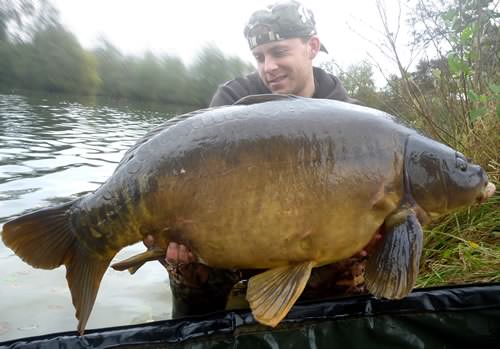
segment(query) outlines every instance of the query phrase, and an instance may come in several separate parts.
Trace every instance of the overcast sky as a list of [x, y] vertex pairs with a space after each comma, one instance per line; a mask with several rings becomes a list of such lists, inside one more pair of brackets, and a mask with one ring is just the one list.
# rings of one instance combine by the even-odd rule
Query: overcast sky
[[[225, 53], [239, 56], [245, 60], [254, 62], [242, 33], [244, 25], [253, 11], [273, 2], [269, 0], [175, 0], [51, 0], [52, 4], [60, 11], [60, 19], [65, 26], [76, 35], [82, 45], [87, 48], [95, 46], [101, 36], [105, 38], [125, 53], [138, 54], [148, 50], [156, 54], [174, 54], [180, 56], [187, 64], [205, 43], [213, 42]], [[343, 1], [321, 0], [305, 0], [301, 2], [312, 9], [316, 18], [318, 35], [329, 51], [329, 55], [321, 53], [316, 63], [333, 58], [343, 67], [360, 61], [367, 57], [368, 52], [383, 60], [375, 48], [364, 37], [376, 43], [382, 39], [375, 29], [381, 27], [374, 0], [349, 0]], [[391, 22], [396, 23], [397, 14], [394, 11]], [[387, 2], [393, 6], [396, 2], [390, 0]], [[394, 6], [388, 10], [395, 11]], [[384, 64], [389, 69], [389, 63]]]

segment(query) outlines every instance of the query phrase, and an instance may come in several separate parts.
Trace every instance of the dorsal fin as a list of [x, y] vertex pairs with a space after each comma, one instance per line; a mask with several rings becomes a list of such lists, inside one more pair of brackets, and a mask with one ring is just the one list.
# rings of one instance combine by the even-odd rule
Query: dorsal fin
[[235, 105], [248, 105], [266, 102], [271, 101], [289, 99], [295, 99], [298, 97], [290, 94], [286, 95], [276, 94], [261, 94], [259, 95], [251, 95], [243, 97], [234, 103], [232, 104]]

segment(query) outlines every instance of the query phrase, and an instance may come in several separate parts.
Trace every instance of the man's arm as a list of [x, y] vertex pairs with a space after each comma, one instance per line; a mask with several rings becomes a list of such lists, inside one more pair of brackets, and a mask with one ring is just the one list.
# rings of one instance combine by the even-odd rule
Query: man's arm
[[[175, 318], [202, 314], [224, 310], [227, 302], [228, 296], [234, 284], [240, 281], [241, 276], [238, 271], [220, 269], [212, 268], [200, 263], [187, 246], [170, 241], [164, 259], [158, 261], [168, 270], [170, 287], [172, 294], [172, 317]], [[143, 241], [148, 249], [153, 248], [155, 243], [153, 236], [148, 235]]]
[[229, 105], [230, 105], [237, 101], [238, 99], [233, 90], [227, 86], [227, 82], [226, 84], [220, 85], [213, 96], [211, 101], [210, 103], [210, 107]]

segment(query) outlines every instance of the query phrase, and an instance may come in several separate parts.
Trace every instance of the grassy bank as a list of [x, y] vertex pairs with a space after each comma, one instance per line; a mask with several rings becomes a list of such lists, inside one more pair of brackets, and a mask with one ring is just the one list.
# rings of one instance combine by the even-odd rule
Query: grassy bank
[[417, 282], [417, 287], [478, 282], [500, 282], [500, 197], [498, 193], [486, 203], [446, 216], [425, 231], [425, 245], [419, 278]]
[[477, 122], [473, 131], [464, 138], [462, 151], [478, 163], [488, 172], [489, 178], [497, 187], [497, 193], [486, 202], [443, 217], [425, 230], [425, 245], [419, 278], [416, 283], [418, 287], [464, 283], [483, 282], [500, 282], [500, 120], [493, 115]]

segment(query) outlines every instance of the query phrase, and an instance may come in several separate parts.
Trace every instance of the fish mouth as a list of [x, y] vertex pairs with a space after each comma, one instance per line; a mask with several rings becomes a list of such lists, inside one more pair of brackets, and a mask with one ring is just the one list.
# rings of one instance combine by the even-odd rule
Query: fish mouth
[[485, 185], [485, 186], [481, 193], [479, 195], [477, 199], [478, 202], [481, 203], [485, 202], [486, 200], [494, 195], [496, 191], [496, 187], [493, 183], [489, 182]]

